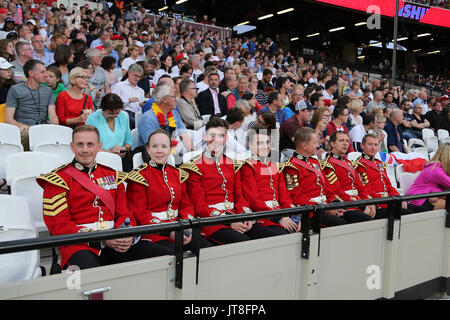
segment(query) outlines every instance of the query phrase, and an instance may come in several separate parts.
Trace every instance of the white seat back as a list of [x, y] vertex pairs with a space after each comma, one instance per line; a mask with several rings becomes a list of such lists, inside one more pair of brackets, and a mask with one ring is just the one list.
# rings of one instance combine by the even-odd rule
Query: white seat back
[[142, 156], [142, 153], [140, 152], [135, 154], [134, 153], [133, 160], [133, 169], [135, 169], [140, 166], [140, 165], [144, 163]]
[[43, 231], [47, 230], [42, 215], [43, 209], [43, 203], [42, 199], [43, 195], [43, 190], [37, 183], [35, 178], [42, 174], [48, 173], [64, 164], [64, 162], [58, 155], [42, 152], [24, 152], [10, 155], [7, 160], [7, 179], [8, 183], [11, 187], [11, 194], [14, 195], [26, 197], [30, 210], [31, 216], [37, 231]]
[[391, 165], [387, 165], [386, 169], [388, 177], [390, 181], [392, 186], [397, 189], [397, 183], [395, 173], [395, 167]]
[[29, 130], [29, 138], [30, 150], [35, 151], [36, 148], [43, 145], [65, 145], [70, 146], [72, 139], [72, 134], [73, 130], [69, 127], [65, 126], [49, 124], [41, 124], [39, 125], [31, 126]]
[[208, 122], [211, 116], [212, 115], [202, 115], [202, 119], [207, 122]]
[[402, 172], [400, 176], [400, 187], [403, 191], [403, 194], [406, 195], [413, 184], [415, 180], [420, 173], [420, 171], [415, 173], [406, 172]]
[[[0, 242], [5, 241], [10, 241], [37, 237], [37, 233], [30, 215], [28, 202], [22, 197], [10, 195], [0, 195]], [[38, 250], [34, 250], [0, 255], [0, 264], [1, 268], [0, 277], [0, 284], [16, 281], [30, 279], [41, 275], [39, 266], [40, 258]]]
[[434, 131], [431, 129], [427, 128], [423, 128], [422, 131], [422, 140], [426, 143], [427, 138], [434, 137]]
[[29, 134], [30, 150], [51, 153], [59, 155], [65, 163], [73, 161], [74, 155], [70, 147], [70, 144], [72, 140], [72, 135], [73, 129], [66, 126], [46, 124], [31, 126], [29, 130]]
[[402, 164], [400, 164], [395, 167], [395, 173], [396, 181], [399, 182], [400, 182], [400, 177], [401, 175], [404, 171], [404, 165]]
[[438, 137], [439, 141], [443, 140], [447, 138], [449, 138], [449, 131], [444, 129], [439, 129], [438, 132]]
[[361, 152], [351, 152], [347, 155], [347, 159], [351, 161], [354, 161], [361, 156]]
[[139, 133], [137, 128], [136, 128], [132, 130], [131, 129], [131, 133], [133, 142], [132, 150], [136, 149], [137, 145], [138, 147], [139, 141]]
[[433, 136], [425, 139], [425, 143], [427, 148], [428, 148], [429, 152], [436, 152], [439, 146], [439, 141], [437, 137]]
[[16, 126], [10, 124], [0, 123], [0, 178], [6, 178], [6, 160], [9, 155], [14, 153], [23, 152], [23, 147], [21, 143], [21, 138], [20, 129]]
[[135, 126], [136, 130], [138, 128], [143, 115], [142, 111], [139, 111], [135, 113]]
[[122, 163], [122, 158], [118, 155], [113, 153], [101, 151], [97, 153], [96, 160], [98, 163], [109, 167], [113, 169], [118, 171], [122, 171], [123, 170]]

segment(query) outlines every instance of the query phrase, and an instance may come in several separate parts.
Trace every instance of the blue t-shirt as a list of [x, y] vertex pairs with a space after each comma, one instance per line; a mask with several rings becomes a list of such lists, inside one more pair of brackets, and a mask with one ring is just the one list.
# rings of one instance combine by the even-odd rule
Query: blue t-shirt
[[[144, 113], [138, 128], [139, 138], [139, 146], [146, 144], [151, 133], [155, 131], [161, 127], [156, 116], [152, 109], [150, 107], [150, 111]], [[179, 114], [176, 110], [172, 110], [175, 119], [176, 125], [176, 129], [173, 134], [177, 136], [180, 136], [186, 132], [187, 132], [186, 128]], [[168, 121], [166, 116], [166, 121], [165, 125], [168, 126]]]
[[[278, 109], [275, 115], [277, 120], [277, 122], [279, 122], [280, 126], [281, 128], [281, 126], [285, 120], [287, 120], [285, 111], [282, 110], [284, 109]], [[260, 109], [260, 112], [259, 110], [258, 115], [264, 111], [268, 111], [273, 112], [269, 109], [268, 105], [267, 107]]]
[[286, 117], [286, 120], [293, 116], [294, 114], [294, 112], [287, 106], [282, 109], [285, 113]]
[[129, 124], [128, 114], [122, 110], [115, 120], [114, 125], [114, 131], [111, 130], [105, 118], [101, 109], [100, 109], [88, 116], [86, 123], [87, 125], [91, 125], [95, 127], [99, 130], [100, 134], [100, 140], [102, 143], [102, 149], [107, 150], [117, 145], [121, 147], [126, 144], [133, 146], [133, 141]]

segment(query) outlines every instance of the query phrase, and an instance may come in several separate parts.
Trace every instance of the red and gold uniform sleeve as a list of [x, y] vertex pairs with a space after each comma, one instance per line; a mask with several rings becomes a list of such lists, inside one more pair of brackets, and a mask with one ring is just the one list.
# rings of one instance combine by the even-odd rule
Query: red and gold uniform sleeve
[[243, 165], [243, 163], [238, 163], [240, 164], [235, 165], [235, 179], [234, 192], [235, 212], [237, 214], [250, 211], [250, 204], [244, 196], [242, 190], [241, 173], [241, 169]]
[[194, 206], [191, 200], [188, 195], [186, 182], [189, 177], [189, 173], [183, 170], [184, 169], [179, 169], [180, 171], [181, 196], [180, 206], [179, 210], [181, 219], [191, 219], [195, 218], [195, 211]]
[[149, 187], [148, 183], [139, 173], [135, 171], [131, 171], [128, 178], [127, 182], [127, 186], [126, 195], [129, 206], [138, 225], [145, 225], [152, 224], [149, 206], [148, 207], [149, 200], [147, 196], [147, 188]]
[[77, 226], [71, 217], [68, 204], [69, 190], [61, 186], [56, 185], [46, 181], [40, 183], [44, 190], [43, 195], [43, 215], [44, 221], [51, 235], [60, 235], [77, 233], [82, 227]]

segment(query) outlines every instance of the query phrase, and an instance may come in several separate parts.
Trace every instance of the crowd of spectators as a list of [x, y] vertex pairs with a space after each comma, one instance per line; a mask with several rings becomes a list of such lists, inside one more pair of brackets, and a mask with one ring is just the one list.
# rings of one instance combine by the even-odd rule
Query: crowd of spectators
[[[163, 128], [182, 144], [174, 143], [178, 155], [204, 147], [204, 142], [197, 143], [188, 130], [201, 131], [206, 123], [204, 116], [220, 116], [231, 124], [231, 147], [238, 151], [248, 150], [246, 135], [248, 130], [258, 123], [279, 132], [279, 150], [289, 154], [293, 148], [293, 140], [297, 129], [306, 125], [314, 128], [321, 138], [319, 154], [329, 151], [329, 136], [336, 131], [347, 131], [352, 141], [347, 152], [360, 151], [361, 138], [370, 131], [380, 139], [380, 151], [390, 152], [394, 151], [407, 152], [403, 142], [413, 138], [421, 138], [421, 128], [449, 129], [449, 96], [431, 97], [426, 89], [405, 91], [386, 79], [371, 78], [354, 70], [328, 67], [325, 61], [315, 61], [283, 51], [271, 38], [251, 36], [221, 38], [221, 33], [185, 25], [185, 19], [169, 19], [166, 15], [160, 16], [153, 25], [141, 3], [134, 10], [129, 6], [121, 7], [120, 3], [102, 3], [103, 8], [91, 10], [86, 6], [58, 7], [54, 1], [50, 6], [44, 1], [39, 4], [28, 0], [12, 0], [0, 2], [0, 104], [5, 104], [5, 121], [21, 128], [23, 145], [27, 148], [28, 127], [42, 123], [52, 123], [74, 127], [86, 123], [98, 126], [105, 151], [116, 153], [128, 161], [126, 168], [130, 169], [130, 151], [143, 145], [153, 131]], [[133, 146], [130, 130], [138, 128], [139, 144]], [[215, 25], [215, 21], [204, 16], [201, 23]], [[445, 80], [436, 77], [435, 81], [446, 84]]]
[[423, 4], [429, 6], [438, 7], [448, 9], [450, 8], [450, 2], [447, 0], [411, 0], [411, 2], [414, 2], [419, 4]]

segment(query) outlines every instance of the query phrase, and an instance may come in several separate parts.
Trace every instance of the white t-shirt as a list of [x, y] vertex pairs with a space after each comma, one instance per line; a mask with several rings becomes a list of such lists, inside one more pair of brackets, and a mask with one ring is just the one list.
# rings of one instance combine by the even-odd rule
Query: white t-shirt
[[209, 85], [205, 83], [202, 80], [200, 83], [199, 81], [196, 85], [196, 86], [198, 89], [198, 93], [199, 93], [209, 88]]
[[136, 60], [134, 60], [130, 57], [127, 58], [125, 58], [122, 62], [122, 69], [129, 71], [128, 70], [130, 65], [131, 65], [140, 61], [144, 61], [145, 60], [141, 60], [139, 56]]

